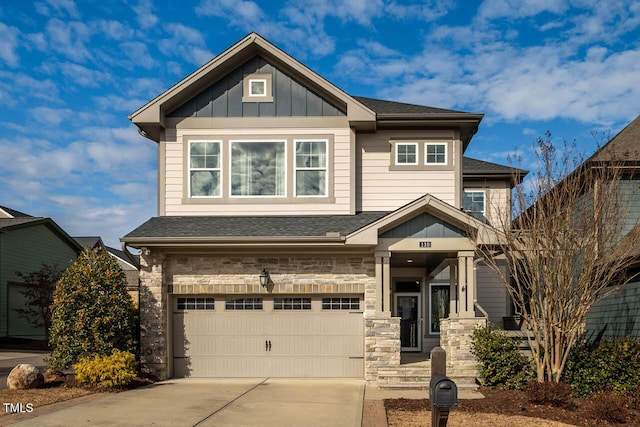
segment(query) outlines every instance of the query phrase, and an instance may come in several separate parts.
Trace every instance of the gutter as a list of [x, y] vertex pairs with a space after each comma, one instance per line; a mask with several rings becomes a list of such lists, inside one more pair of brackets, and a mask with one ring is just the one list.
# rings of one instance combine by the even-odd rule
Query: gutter
[[323, 245], [338, 246], [343, 246], [346, 240], [346, 236], [330, 236], [293, 236], [289, 237], [277, 236], [237, 236], [203, 237], [198, 236], [188, 237], [144, 237], [122, 238], [121, 243], [123, 247], [128, 246], [134, 247], [143, 246], [173, 246], [177, 245], [200, 246], [229, 246], [231, 243], [234, 246], [249, 246], [275, 244], [282, 245], [301, 245], [310, 243]]
[[121, 240], [121, 248], [127, 257], [131, 262], [131, 264], [139, 270], [140, 266], [138, 262], [133, 256], [127, 249], [127, 243]]

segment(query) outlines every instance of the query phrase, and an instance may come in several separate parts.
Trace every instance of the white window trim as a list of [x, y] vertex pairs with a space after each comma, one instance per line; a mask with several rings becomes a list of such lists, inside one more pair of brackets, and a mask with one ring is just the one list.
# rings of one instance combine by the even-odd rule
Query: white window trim
[[[249, 84], [249, 97], [266, 97], [267, 95], [267, 85], [268, 83], [266, 78], [252, 78], [248, 80]], [[262, 82], [264, 85], [264, 93], [253, 93], [252, 90], [252, 83], [255, 82]]]
[[[204, 139], [202, 140], [190, 139], [188, 142], [188, 157], [187, 161], [188, 167], [187, 180], [188, 192], [189, 198], [198, 199], [215, 199], [223, 197], [223, 173], [222, 169], [223, 159], [222, 140], [216, 140]], [[193, 196], [191, 190], [191, 171], [217, 171], [219, 174], [220, 185], [219, 186], [219, 194], [216, 196]], [[218, 168], [191, 168], [191, 151], [192, 143], [204, 143], [217, 143], [219, 147], [219, 164]]]
[[[326, 139], [305, 139], [293, 139], [293, 191], [296, 198], [326, 198], [328, 194], [329, 166], [329, 141]], [[325, 154], [326, 168], [297, 168], [296, 147], [297, 142], [325, 142]], [[324, 194], [320, 195], [297, 195], [297, 170], [304, 170], [311, 171], [315, 170], [320, 171], [324, 170], [325, 172]]]
[[[434, 332], [432, 326], [432, 287], [448, 287], [451, 293], [449, 282], [430, 282], [429, 284], [428, 293], [429, 291], [428, 298], [428, 335], [440, 335], [442, 331]], [[451, 294], [450, 297], [451, 299]]]
[[[414, 166], [419, 164], [419, 152], [418, 143], [416, 142], [397, 142], [394, 144], [395, 148], [395, 165], [400, 166]], [[411, 163], [400, 163], [398, 160], [398, 156], [399, 152], [398, 150], [399, 146], [414, 146], [415, 148], [415, 162]]]
[[[426, 142], [424, 146], [425, 148], [424, 153], [424, 157], [425, 165], [447, 165], [448, 163], [448, 144], [445, 142]], [[444, 162], [429, 162], [428, 159], [428, 148], [426, 148], [430, 146], [444, 146]]]
[[[283, 139], [276, 139], [272, 140], [266, 139], [253, 140], [249, 139], [238, 139], [236, 140], [229, 140], [229, 156], [228, 165], [229, 187], [229, 198], [246, 199], [255, 198], [259, 199], [274, 198], [287, 198], [288, 169], [287, 140]], [[233, 170], [232, 172], [233, 143], [273, 143], [276, 142], [284, 143], [284, 166], [285, 170], [284, 177], [284, 195], [233, 195], [232, 186], [232, 180]]]
[[[469, 189], [470, 190], [465, 189], [464, 191], [463, 189], [463, 193], [481, 193], [483, 194], [483, 210], [479, 212], [483, 215], [486, 215], [487, 201], [486, 191], [485, 190], [481, 190]], [[470, 212], [478, 212], [476, 211], [470, 211], [466, 209], [465, 210], [465, 211]], [[463, 195], [464, 198], [464, 194]]]

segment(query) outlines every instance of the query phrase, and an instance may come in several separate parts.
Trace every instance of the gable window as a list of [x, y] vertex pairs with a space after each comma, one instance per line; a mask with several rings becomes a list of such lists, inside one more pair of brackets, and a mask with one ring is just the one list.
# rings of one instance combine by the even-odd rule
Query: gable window
[[429, 165], [440, 164], [447, 164], [447, 143], [425, 143], [425, 164]]
[[463, 209], [467, 212], [472, 214], [476, 214], [485, 215], [485, 192], [480, 190], [476, 191], [465, 190], [463, 194]]
[[262, 97], [266, 96], [266, 91], [267, 79], [249, 79], [249, 96], [254, 97]]
[[285, 141], [231, 141], [231, 180], [230, 184], [231, 190], [231, 196], [285, 196], [286, 176]]
[[417, 165], [418, 155], [417, 151], [418, 149], [418, 143], [395, 143], [396, 155], [396, 164], [401, 165]]
[[189, 145], [189, 175], [190, 197], [221, 197], [220, 142], [216, 141], [191, 141]]
[[327, 196], [327, 141], [295, 141], [295, 180], [296, 196]]

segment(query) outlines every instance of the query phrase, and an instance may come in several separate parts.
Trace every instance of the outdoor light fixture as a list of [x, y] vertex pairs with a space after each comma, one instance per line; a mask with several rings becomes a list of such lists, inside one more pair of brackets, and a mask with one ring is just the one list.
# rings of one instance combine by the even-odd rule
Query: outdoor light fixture
[[264, 268], [263, 268], [262, 272], [261, 272], [259, 277], [261, 286], [265, 286], [268, 284], [270, 276], [268, 271]]

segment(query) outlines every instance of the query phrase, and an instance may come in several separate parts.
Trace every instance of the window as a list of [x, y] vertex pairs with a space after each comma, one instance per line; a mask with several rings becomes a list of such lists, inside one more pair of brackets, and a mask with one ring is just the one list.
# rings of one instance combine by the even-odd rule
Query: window
[[295, 168], [296, 196], [327, 196], [327, 141], [295, 141], [295, 148], [296, 151]]
[[249, 96], [256, 97], [262, 97], [266, 96], [266, 92], [267, 80], [265, 79], [249, 79]]
[[285, 196], [286, 161], [285, 156], [285, 141], [259, 141], [253, 142], [231, 141], [231, 196]]
[[360, 310], [360, 301], [358, 297], [332, 297], [330, 298], [322, 298], [322, 310]]
[[190, 197], [220, 197], [221, 180], [220, 163], [220, 142], [212, 141], [191, 141], [189, 144], [189, 175]]
[[430, 287], [430, 334], [440, 334], [440, 319], [446, 318], [449, 316], [450, 304], [450, 299], [449, 295], [450, 289], [448, 284], [447, 285], [431, 284]]
[[425, 164], [447, 164], [447, 159], [446, 152], [447, 144], [445, 143], [425, 143]]
[[485, 215], [485, 191], [464, 191], [463, 196], [463, 209], [468, 212], [474, 214], [478, 214]]
[[262, 298], [235, 298], [233, 299], [226, 299], [225, 306], [226, 310], [263, 310], [263, 302]]
[[417, 165], [418, 156], [417, 153], [418, 143], [395, 143], [396, 155], [396, 164], [401, 165]]
[[214, 310], [214, 298], [192, 298], [177, 298], [177, 310]]
[[274, 298], [274, 310], [311, 310], [311, 298]]

